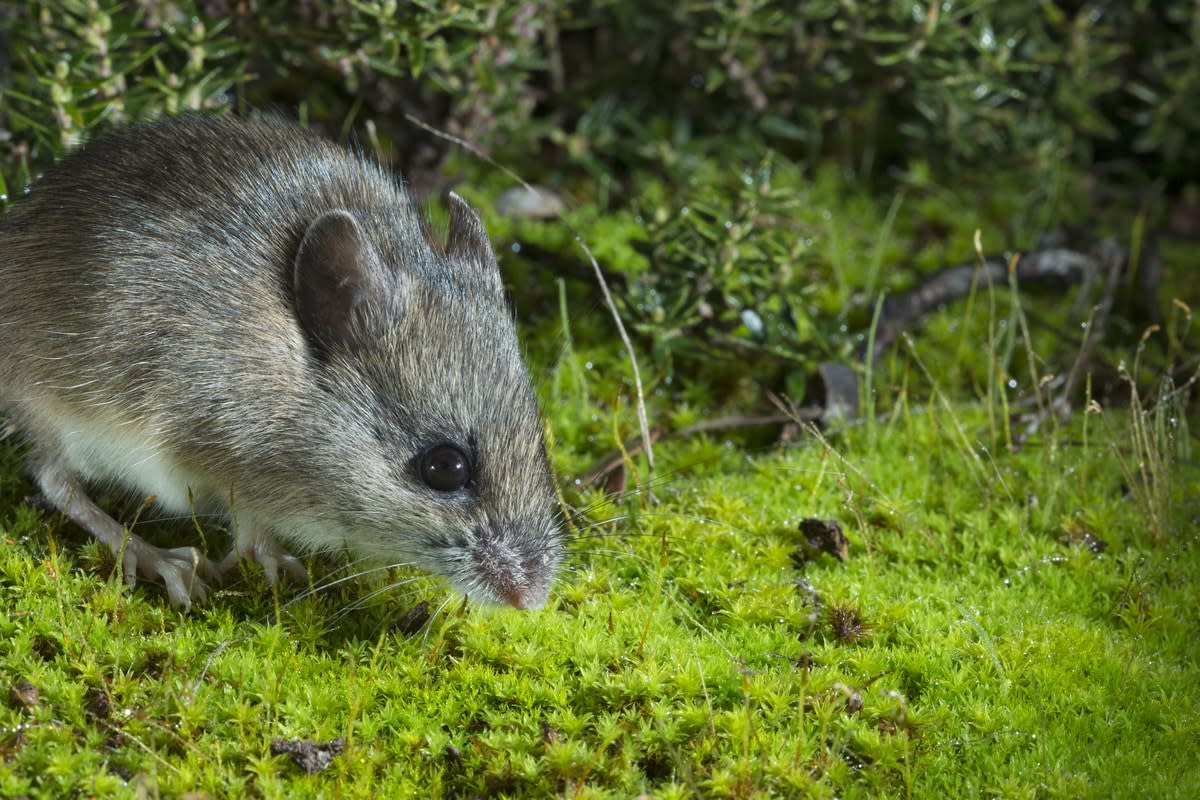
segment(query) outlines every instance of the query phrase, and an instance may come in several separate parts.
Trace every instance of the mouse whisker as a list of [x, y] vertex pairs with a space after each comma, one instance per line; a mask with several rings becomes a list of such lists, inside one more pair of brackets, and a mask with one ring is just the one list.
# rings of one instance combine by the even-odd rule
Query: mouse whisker
[[434, 628], [434, 623], [443, 613], [447, 607], [454, 599], [454, 595], [447, 595], [445, 599], [439, 604], [435, 611], [431, 614], [424, 627], [424, 633], [422, 637], [421, 644], [422, 648], [427, 646], [430, 634]]
[[403, 580], [390, 583], [365, 595], [360, 595], [328, 618], [331, 623], [337, 622], [349, 614], [368, 606], [375, 598], [389, 593], [401, 587], [426, 579], [425, 576], [416, 576]]
[[[351, 572], [335, 579], [318, 583], [306, 589], [294, 597], [290, 598], [281, 608], [285, 609], [310, 597], [338, 586], [375, 573], [391, 569], [392, 565], [385, 565]], [[361, 558], [334, 571], [331, 575], [336, 575], [340, 572], [347, 570], [368, 559]]]

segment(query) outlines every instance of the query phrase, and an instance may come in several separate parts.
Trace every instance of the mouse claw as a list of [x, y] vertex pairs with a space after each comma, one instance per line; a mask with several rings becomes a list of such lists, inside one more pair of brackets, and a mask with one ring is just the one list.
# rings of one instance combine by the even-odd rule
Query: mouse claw
[[257, 538], [252, 540], [237, 543], [234, 548], [216, 567], [219, 574], [224, 574], [235, 568], [241, 559], [251, 560], [259, 564], [269, 585], [273, 586], [278, 585], [281, 567], [290, 578], [303, 585], [308, 582], [308, 573], [300, 559], [283, 551], [273, 540]]
[[150, 545], [139, 538], [130, 536], [124, 544], [122, 563], [126, 583], [132, 585], [141, 577], [161, 580], [165, 586], [170, 602], [177, 607], [188, 609], [193, 602], [203, 601], [209, 588], [199, 575], [212, 572], [211, 562], [194, 547], [184, 547], [165, 549]]

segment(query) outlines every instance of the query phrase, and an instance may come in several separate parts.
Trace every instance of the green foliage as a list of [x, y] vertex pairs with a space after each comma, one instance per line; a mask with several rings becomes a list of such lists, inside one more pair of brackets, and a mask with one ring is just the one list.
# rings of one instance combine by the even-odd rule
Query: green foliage
[[[1198, 128], [1200, 23], [1194, 4], [1086, 3], [1074, 9], [987, 4], [712, 2], [677, 4], [396, 3], [388, 2], [164, 2], [129, 4], [113, 0], [34, 0], [10, 10], [8, 80], [0, 80], [0, 194], [20, 192], [37, 172], [101, 124], [193, 110], [280, 108], [342, 136], [361, 135], [374, 152], [420, 174], [446, 145], [402, 118], [408, 112], [510, 157], [523, 176], [564, 188], [585, 201], [577, 219], [606, 267], [631, 273], [621, 310], [654, 358], [661, 380], [702, 378], [733, 399], [749, 374], [760, 385], [800, 400], [818, 361], [847, 361], [865, 339], [877, 293], [911, 286], [913, 271], [974, 259], [970, 229], [985, 229], [990, 251], [1030, 247], [1048, 228], [1105, 210], [1076, 171], [1098, 155], [1137, 158], [1163, 175], [1200, 174], [1187, 142]], [[568, 258], [578, 258], [571, 238], [558, 224], [513, 230]], [[878, 164], [896, 167], [881, 187], [894, 198], [884, 214], [866, 197], [880, 189]], [[557, 306], [553, 285], [534, 279], [530, 308]], [[980, 193], [1000, 207], [982, 208], [970, 198]], [[475, 176], [487, 171], [470, 162], [459, 167]]]
[[3, 88], [5, 122], [14, 136], [22, 137], [37, 165], [80, 143], [91, 129], [100, 124], [223, 106], [229, 102], [231, 88], [244, 79], [247, 44], [227, 34], [228, 20], [201, 21], [194, 8], [177, 8], [165, 18], [149, 17], [145, 11], [131, 12], [126, 4], [91, 2], [34, 2], [19, 11], [9, 45], [12, 58], [12, 84]]
[[[33, 0], [8, 12], [13, 17], [7, 52], [11, 80], [4, 87], [0, 126], [8, 130], [7, 173], [27, 178], [26, 159], [38, 168], [80, 141], [93, 127], [106, 122], [233, 106], [299, 106], [303, 114], [336, 126], [350, 126], [369, 101], [370, 119], [405, 107], [429, 112], [438, 124], [453, 120], [452, 129], [473, 134], [487, 130], [498, 136], [523, 124], [531, 101], [525, 77], [534, 62], [533, 44], [540, 29], [534, 6], [493, 2], [460, 4], [375, 2], [172, 2], [133, 4], [110, 0]], [[29, 182], [9, 179], [15, 187]]]
[[693, 173], [697, 190], [684, 198], [669, 198], [664, 190], [641, 192], [641, 203], [645, 208], [648, 269], [632, 276], [626, 305], [635, 326], [654, 346], [654, 353], [668, 362], [675, 357], [705, 360], [736, 360], [741, 371], [755, 353], [768, 353], [793, 361], [795, 366], [808, 366], [829, 337], [817, 335], [818, 318], [837, 320], [841, 299], [810, 290], [815, 274], [828, 271], [825, 264], [814, 264], [810, 235], [818, 212], [807, 205], [803, 182], [794, 167], [777, 170], [771, 159], [744, 171], [715, 168], [712, 162], [702, 162], [705, 173]]
[[925, 156], [946, 163], [1020, 162], [1035, 167], [1088, 162], [1097, 155], [1137, 159], [1153, 171], [1180, 179], [1200, 173], [1192, 142], [1200, 130], [1200, 10], [1187, 0], [1024, 5], [966, 2], [924, 4], [765, 0], [635, 4], [614, 0], [586, 4], [519, 2], [398, 3], [394, 0], [231, 3], [227, 0], [122, 3], [117, 0], [31, 0], [11, 8], [2, 126], [11, 134], [6, 162], [28, 146], [37, 167], [100, 121], [235, 104], [301, 106], [308, 115], [342, 129], [370, 120], [384, 141], [412, 142], [416, 134], [397, 117], [409, 110], [444, 128], [521, 157], [553, 146], [568, 160], [587, 165], [602, 182], [621, 179], [622, 166], [654, 158], [658, 143], [741, 131], [809, 164], [828, 154], [868, 176], [879, 166]]

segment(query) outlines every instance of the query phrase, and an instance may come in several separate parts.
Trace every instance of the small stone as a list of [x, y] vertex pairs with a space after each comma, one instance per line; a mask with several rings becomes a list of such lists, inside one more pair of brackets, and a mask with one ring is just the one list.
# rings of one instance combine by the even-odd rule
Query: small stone
[[509, 217], [535, 219], [553, 219], [562, 215], [565, 210], [565, 204], [559, 195], [544, 187], [534, 186], [527, 188], [522, 186], [506, 190], [496, 200], [495, 208], [499, 214]]

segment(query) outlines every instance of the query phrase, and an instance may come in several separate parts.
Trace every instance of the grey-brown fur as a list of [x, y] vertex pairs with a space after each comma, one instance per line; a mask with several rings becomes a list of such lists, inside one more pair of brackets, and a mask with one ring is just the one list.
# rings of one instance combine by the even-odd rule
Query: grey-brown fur
[[[376, 166], [286, 122], [196, 117], [119, 129], [66, 158], [0, 221], [0, 412], [9, 416], [31, 444], [31, 467], [51, 502], [123, 555], [130, 580], [138, 572], [165, 580], [173, 601], [183, 604], [204, 593], [203, 577], [226, 570], [240, 554], [260, 559], [271, 578], [280, 566], [296, 573], [298, 563], [278, 547], [305, 552], [342, 550], [388, 563], [412, 563], [445, 576], [474, 599], [533, 607], [543, 603], [562, 554], [562, 538], [539, 418], [490, 247], [474, 212], [453, 196], [448, 245], [430, 242], [418, 210], [395, 181]], [[200, 513], [233, 511], [236, 551], [218, 565], [187, 547], [164, 552], [129, 537], [86, 498], [85, 484], [111, 482], [157, 498], [166, 509], [186, 514], [188, 488]], [[418, 475], [419, 454], [441, 440], [464, 448], [474, 466], [474, 483], [453, 492], [434, 491]], [[354, 293], [326, 261], [349, 262]], [[299, 265], [318, 275], [311, 284]]]

